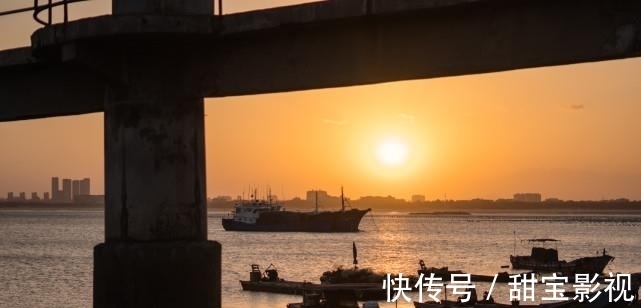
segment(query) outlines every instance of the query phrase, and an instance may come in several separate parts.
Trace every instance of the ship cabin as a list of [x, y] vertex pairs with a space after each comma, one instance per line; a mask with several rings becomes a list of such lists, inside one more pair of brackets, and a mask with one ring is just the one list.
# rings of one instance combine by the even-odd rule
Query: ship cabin
[[281, 205], [269, 203], [269, 202], [258, 200], [254, 200], [249, 202], [244, 202], [239, 204], [235, 207], [234, 216], [234, 220], [237, 221], [250, 224], [254, 224], [263, 212], [276, 212], [281, 211], [282, 207]]

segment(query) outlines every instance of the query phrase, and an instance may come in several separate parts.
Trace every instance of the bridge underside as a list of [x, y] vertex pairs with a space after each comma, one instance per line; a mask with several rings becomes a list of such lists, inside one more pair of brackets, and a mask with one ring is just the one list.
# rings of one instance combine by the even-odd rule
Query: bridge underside
[[[164, 58], [155, 55], [156, 66], [161, 68], [168, 63], [182, 63], [184, 71], [196, 77], [186, 86], [203, 97], [231, 96], [370, 84], [394, 81], [493, 72], [526, 68], [635, 57], [641, 54], [641, 2], [633, 0], [529, 0], [521, 1], [481, 0], [433, 2], [429, 1], [386, 1], [345, 0], [316, 3], [229, 15], [221, 19], [211, 16], [198, 30], [198, 35], [159, 35], [144, 27], [140, 16], [105, 16], [86, 19], [70, 25], [64, 30], [41, 30], [33, 35], [34, 47], [0, 54], [0, 121], [5, 121], [102, 111], [105, 93], [110, 85], [128, 85], [128, 73], [123, 70], [129, 60], [125, 50], [133, 47], [148, 51], [172, 49]], [[104, 29], [117, 29], [121, 35]], [[41, 57], [27, 57], [32, 52]]]

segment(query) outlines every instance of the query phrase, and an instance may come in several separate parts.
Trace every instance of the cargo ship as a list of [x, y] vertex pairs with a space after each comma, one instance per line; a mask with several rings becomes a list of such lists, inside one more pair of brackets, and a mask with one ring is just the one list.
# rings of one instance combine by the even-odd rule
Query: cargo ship
[[236, 205], [230, 218], [222, 218], [222, 226], [227, 231], [251, 231], [274, 232], [358, 232], [360, 222], [363, 216], [372, 209], [345, 209], [345, 199], [341, 187], [341, 209], [336, 211], [319, 211], [317, 204], [315, 211], [306, 212], [290, 211], [285, 210], [281, 204], [276, 203], [272, 203], [271, 199], [265, 200], [256, 200], [242, 201]]

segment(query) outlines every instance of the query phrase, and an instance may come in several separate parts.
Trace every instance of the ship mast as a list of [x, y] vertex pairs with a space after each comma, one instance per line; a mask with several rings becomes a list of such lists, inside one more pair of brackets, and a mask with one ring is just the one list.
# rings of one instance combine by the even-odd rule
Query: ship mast
[[341, 201], [342, 211], [346, 210], [345, 209], [344, 196], [343, 190], [343, 188], [341, 185]]

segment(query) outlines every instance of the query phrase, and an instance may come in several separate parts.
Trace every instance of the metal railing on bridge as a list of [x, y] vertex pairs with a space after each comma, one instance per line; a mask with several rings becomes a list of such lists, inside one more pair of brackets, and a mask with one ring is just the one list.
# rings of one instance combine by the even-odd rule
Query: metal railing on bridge
[[[33, 11], [33, 19], [37, 22], [45, 26], [49, 26], [53, 24], [53, 12], [54, 8], [61, 6], [63, 7], [63, 23], [66, 24], [69, 19], [68, 9], [68, 5], [74, 3], [79, 2], [92, 1], [90, 0], [61, 0], [57, 1], [49, 0], [44, 1], [38, 0], [34, 0], [33, 5], [34, 6], [4, 11], [0, 11], [0, 16], [15, 14]], [[222, 0], [217, 0], [218, 15], [222, 17]], [[40, 18], [40, 14], [46, 11], [47, 15], [45, 19]]]
[[[89, 0], [61, 0], [57, 1], [49, 0], [44, 1], [38, 0], [34, 0], [33, 6], [23, 8], [0, 12], [0, 16], [20, 13], [33, 11], [33, 19], [37, 22], [45, 26], [50, 26], [53, 22], [53, 12], [54, 8], [62, 6], [63, 12], [63, 23], [67, 23], [69, 19], [68, 9], [68, 5], [74, 3], [78, 2], [91, 1]], [[46, 12], [46, 19], [41, 18], [41, 13]]]

